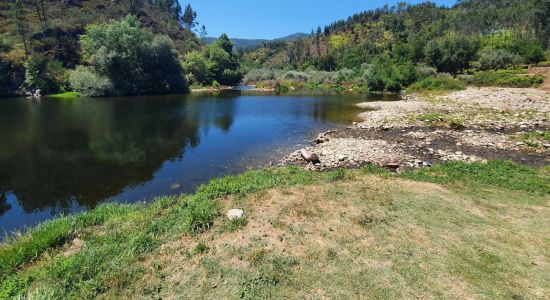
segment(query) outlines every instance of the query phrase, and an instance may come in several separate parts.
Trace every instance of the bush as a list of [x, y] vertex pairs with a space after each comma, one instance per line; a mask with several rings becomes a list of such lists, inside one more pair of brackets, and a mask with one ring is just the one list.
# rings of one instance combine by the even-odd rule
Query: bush
[[25, 69], [25, 83], [32, 89], [40, 89], [45, 94], [52, 93], [56, 93], [64, 90], [66, 86], [66, 77], [67, 71], [63, 66], [62, 62], [55, 60], [47, 60], [42, 54], [34, 53], [26, 60], [24, 65]]
[[282, 77], [283, 80], [302, 81], [307, 81], [309, 78], [309, 74], [305, 72], [291, 71], [287, 71]]
[[336, 80], [337, 76], [336, 72], [320, 71], [311, 71], [313, 72], [309, 72], [309, 78], [308, 82], [317, 84], [326, 83], [334, 83]]
[[428, 91], [442, 91], [459, 90], [463, 90], [466, 88], [466, 84], [458, 80], [451, 77], [440, 76], [438, 77], [428, 77], [420, 81], [415, 83], [408, 88], [407, 91], [412, 92], [419, 92], [427, 90]]
[[375, 59], [369, 68], [366, 74], [366, 81], [368, 88], [372, 91], [378, 91], [399, 92], [417, 80], [418, 76], [418, 72], [412, 62], [408, 61], [400, 61], [392, 59], [384, 55], [376, 58]]
[[69, 72], [69, 80], [72, 88], [81, 96], [88, 96], [93, 97], [107, 95], [112, 94], [112, 84], [109, 78], [97, 74], [93, 68], [88, 66], [77, 66], [76, 69]]
[[477, 69], [482, 70], [491, 70], [506, 69], [512, 66], [515, 66], [519, 64], [523, 61], [522, 57], [509, 51], [505, 49], [494, 49], [487, 47], [479, 51], [478, 56], [478, 60], [473, 64]]
[[243, 80], [245, 83], [249, 83], [253, 82], [271, 80], [276, 80], [277, 78], [275, 71], [272, 69], [264, 68], [260, 68], [262, 69], [255, 69], [251, 70], [245, 75]]
[[503, 71], [486, 71], [475, 73], [472, 79], [472, 83], [478, 86], [488, 86], [511, 87], [521, 88], [528, 87], [535, 87], [543, 82], [543, 77], [538, 75], [534, 76], [527, 75], [521, 74], [513, 74], [509, 72]]

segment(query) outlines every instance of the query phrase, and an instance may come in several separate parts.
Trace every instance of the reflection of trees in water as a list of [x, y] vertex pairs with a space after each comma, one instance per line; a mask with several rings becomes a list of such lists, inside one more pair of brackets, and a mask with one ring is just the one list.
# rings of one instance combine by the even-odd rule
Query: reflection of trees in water
[[[211, 109], [208, 101], [187, 101], [181, 96], [150, 98], [139, 99], [133, 98], [111, 100], [81, 100], [73, 102], [49, 101], [40, 105], [25, 104], [14, 112], [21, 115], [14, 124], [7, 124], [5, 128], [0, 127], [0, 136], [7, 136], [5, 143], [0, 144], [0, 148], [9, 145], [5, 150], [0, 149], [0, 183], [0, 192], [12, 191], [23, 209], [28, 212], [50, 208], [54, 214], [68, 210], [75, 201], [90, 208], [96, 206], [99, 201], [121, 193], [124, 188], [152, 180], [155, 172], [168, 160], [181, 159], [187, 147], [196, 147], [200, 142], [199, 127], [215, 125], [227, 132], [232, 125], [233, 101], [226, 101], [222, 109]], [[0, 197], [0, 215], [3, 206]]]

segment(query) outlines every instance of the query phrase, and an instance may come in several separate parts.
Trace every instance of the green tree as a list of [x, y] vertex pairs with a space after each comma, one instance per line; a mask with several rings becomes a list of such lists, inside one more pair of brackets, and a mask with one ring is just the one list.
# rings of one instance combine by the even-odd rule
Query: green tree
[[136, 17], [129, 15], [121, 21], [88, 26], [85, 34], [80, 37], [80, 41], [83, 52], [83, 57], [93, 69], [98, 78], [108, 78], [112, 85], [109, 94], [123, 95], [176, 93], [188, 91], [181, 66], [177, 60], [176, 55], [172, 41], [167, 37], [153, 34], [149, 29], [140, 27], [139, 21]]
[[185, 9], [184, 13], [182, 17], [182, 21], [185, 27], [190, 30], [196, 26], [196, 19], [197, 15], [195, 11], [192, 8], [190, 4], [187, 4], [185, 8]]
[[183, 65], [185, 72], [187, 80], [192, 84], [204, 85], [208, 85], [212, 83], [213, 78], [209, 68], [209, 65], [207, 60], [204, 56], [202, 52], [198, 51], [192, 51], [194, 52], [187, 53], [184, 60]]
[[11, 15], [18, 34], [21, 38], [24, 46], [25, 54], [28, 58], [29, 52], [27, 41], [27, 36], [28, 26], [26, 20], [26, 14], [24, 10], [23, 4], [21, 0], [15, 0], [12, 6], [11, 11]]
[[456, 74], [463, 71], [469, 67], [471, 62], [475, 59], [479, 46], [478, 42], [472, 38], [461, 34], [451, 33], [429, 42], [425, 47], [424, 52], [426, 59], [426, 63], [437, 68], [441, 72], [447, 72], [452, 74]]
[[372, 91], [380, 91], [399, 92], [413, 83], [418, 79], [418, 72], [412, 62], [403, 60], [392, 59], [386, 55], [382, 55], [375, 58], [372, 62], [366, 74], [366, 81], [368, 88]]
[[233, 45], [228, 36], [224, 33], [216, 40], [215, 44], [221, 48], [226, 52], [231, 55], [233, 51]]

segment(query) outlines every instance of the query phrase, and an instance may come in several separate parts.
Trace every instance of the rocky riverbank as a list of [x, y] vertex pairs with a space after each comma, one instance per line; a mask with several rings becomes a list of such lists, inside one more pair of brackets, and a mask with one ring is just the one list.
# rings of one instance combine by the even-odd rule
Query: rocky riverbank
[[407, 95], [399, 102], [371, 102], [358, 104], [367, 111], [360, 114], [363, 121], [347, 128], [329, 132], [313, 142], [311, 147], [304, 149], [310, 153], [315, 153], [320, 158], [316, 161], [308, 162], [304, 160], [299, 149], [281, 161], [281, 165], [299, 165], [308, 169], [323, 170], [344, 167], [357, 167], [368, 164], [383, 166], [396, 170], [429, 166], [437, 162], [446, 161], [485, 161], [491, 159], [506, 159], [533, 166], [550, 165], [550, 93], [535, 89], [489, 88], [469, 88], [465, 90], [436, 96]]

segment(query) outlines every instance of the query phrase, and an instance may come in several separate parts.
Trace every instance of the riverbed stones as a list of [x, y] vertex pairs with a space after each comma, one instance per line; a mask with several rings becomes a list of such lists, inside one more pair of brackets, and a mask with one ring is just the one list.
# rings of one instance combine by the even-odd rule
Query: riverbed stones
[[226, 215], [229, 220], [235, 220], [240, 219], [244, 217], [244, 211], [240, 209], [231, 209], [229, 210], [228, 210]]

